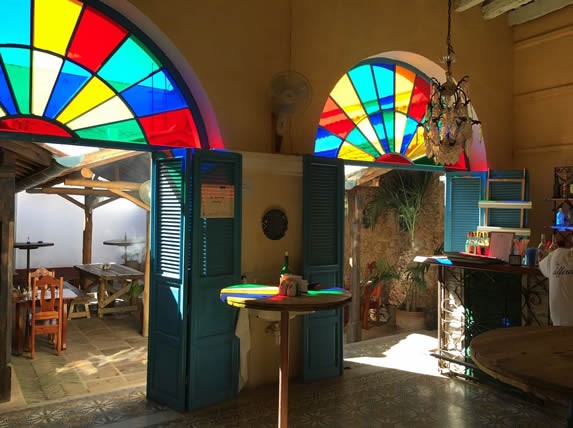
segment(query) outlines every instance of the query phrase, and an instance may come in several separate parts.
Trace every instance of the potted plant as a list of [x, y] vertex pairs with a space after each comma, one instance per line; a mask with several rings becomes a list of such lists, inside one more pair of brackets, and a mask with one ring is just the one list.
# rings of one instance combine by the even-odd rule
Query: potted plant
[[383, 259], [378, 259], [367, 264], [366, 274], [364, 279], [360, 282], [361, 288], [361, 315], [363, 323], [363, 327], [367, 328], [368, 324], [369, 312], [372, 298], [376, 297], [376, 309], [378, 312], [377, 317], [379, 316], [380, 306], [382, 302], [387, 304], [393, 281], [399, 278], [399, 273], [394, 265]]

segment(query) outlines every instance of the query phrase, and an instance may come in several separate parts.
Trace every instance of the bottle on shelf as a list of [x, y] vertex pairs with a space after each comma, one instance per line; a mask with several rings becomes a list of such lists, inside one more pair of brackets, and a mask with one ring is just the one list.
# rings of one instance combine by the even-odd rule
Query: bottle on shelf
[[287, 274], [292, 274], [292, 270], [290, 269], [289, 262], [289, 258], [288, 251], [285, 251], [284, 256], [284, 261], [280, 271], [280, 274], [281, 276]]
[[551, 243], [549, 247], [549, 252], [553, 251], [558, 248], [557, 240], [556, 235], [557, 234], [553, 234]]
[[545, 234], [542, 233], [541, 236], [540, 241], [537, 247], [537, 260], [536, 264], [538, 265], [541, 260], [547, 255], [546, 242]]
[[560, 207], [557, 212], [556, 215], [555, 224], [558, 226], [564, 226], [566, 222], [566, 219], [565, 214], [563, 210], [564, 209]]
[[554, 177], [553, 194], [553, 198], [557, 198], [556, 199], [561, 197], [561, 189], [558, 176], [556, 172], [554, 172]]
[[474, 254], [475, 250], [475, 239], [474, 232], [468, 232], [466, 241], [465, 246], [465, 252]]

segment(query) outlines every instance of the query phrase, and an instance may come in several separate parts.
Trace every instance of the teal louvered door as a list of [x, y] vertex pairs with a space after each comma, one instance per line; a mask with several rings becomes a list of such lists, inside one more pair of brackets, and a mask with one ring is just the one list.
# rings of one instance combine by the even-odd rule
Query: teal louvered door
[[188, 294], [189, 248], [183, 244], [189, 241], [189, 230], [185, 226], [185, 213], [188, 208], [188, 176], [190, 157], [190, 150], [180, 150], [169, 154], [157, 152], [153, 154], [152, 179], [151, 252], [150, 307], [148, 349], [148, 365], [147, 394], [149, 398], [179, 411], [185, 411], [187, 348], [187, 335], [188, 315], [187, 309]]
[[478, 207], [479, 200], [483, 198], [485, 182], [485, 175], [480, 172], [450, 172], [446, 174], [446, 202], [444, 236], [444, 251], [464, 251], [466, 238], [469, 231], [475, 231], [480, 223], [480, 211]]
[[[310, 283], [317, 282], [325, 286], [342, 286], [343, 270], [344, 196], [344, 167], [342, 162], [334, 159], [329, 160], [306, 156], [303, 161], [303, 275]], [[303, 380], [306, 382], [319, 379], [341, 375], [343, 368], [342, 348], [343, 344], [343, 309], [320, 311], [303, 316]]]
[[221, 288], [240, 283], [241, 249], [241, 197], [242, 181], [241, 156], [235, 153], [197, 150], [193, 156], [193, 175], [191, 216], [192, 220], [192, 257], [189, 350], [189, 371], [188, 409], [191, 410], [231, 398], [236, 395], [238, 388], [239, 342], [235, 334], [235, 329], [238, 310], [222, 302], [219, 296]]

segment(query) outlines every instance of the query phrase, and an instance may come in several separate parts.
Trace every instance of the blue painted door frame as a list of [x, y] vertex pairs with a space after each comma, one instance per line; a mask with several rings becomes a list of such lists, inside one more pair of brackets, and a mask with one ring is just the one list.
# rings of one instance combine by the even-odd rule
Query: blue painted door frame
[[190, 410], [233, 397], [237, 392], [238, 358], [238, 342], [234, 334], [237, 311], [219, 301], [219, 289], [240, 281], [241, 186], [241, 156], [234, 153], [181, 149], [153, 154], [152, 177], [151, 259], [148, 370], [147, 394], [149, 398], [180, 411]]
[[[311, 282], [316, 282], [328, 286], [342, 286], [343, 275], [344, 229], [344, 164], [336, 159], [325, 159], [306, 155], [303, 160], [303, 275]], [[303, 378], [304, 382], [341, 375], [343, 368], [343, 309], [320, 311], [303, 317]]]

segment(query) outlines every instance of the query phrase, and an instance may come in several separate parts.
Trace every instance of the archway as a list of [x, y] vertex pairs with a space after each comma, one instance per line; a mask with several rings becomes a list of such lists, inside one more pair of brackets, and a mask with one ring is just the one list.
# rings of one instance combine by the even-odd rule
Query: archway
[[[180, 148], [198, 148], [207, 149], [223, 147], [215, 119], [205, 95], [189, 67], [185, 67], [185, 77], [181, 71], [183, 60], [171, 46], [168, 56], [147, 33], [160, 34], [149, 21], [144, 22], [145, 32], [131, 21], [130, 16], [142, 22], [144, 18], [135, 8], [121, 1], [102, 2], [86, 0], [13, 0], [4, 3], [0, 21], [0, 139], [24, 141], [28, 144], [54, 142], [65, 144], [142, 151], [153, 151]], [[9, 256], [2, 259], [2, 277], [0, 305], [8, 314], [11, 303], [11, 259], [13, 252], [12, 226], [2, 228], [3, 253]], [[6, 352], [0, 358], [0, 399], [10, 398], [10, 374]], [[0, 349], [9, 349], [8, 323], [7, 319], [0, 326]], [[13, 194], [12, 201], [2, 214], [2, 225], [13, 225]], [[161, 43], [167, 47], [166, 38], [161, 36]], [[180, 67], [176, 66], [170, 56], [175, 57]]]

